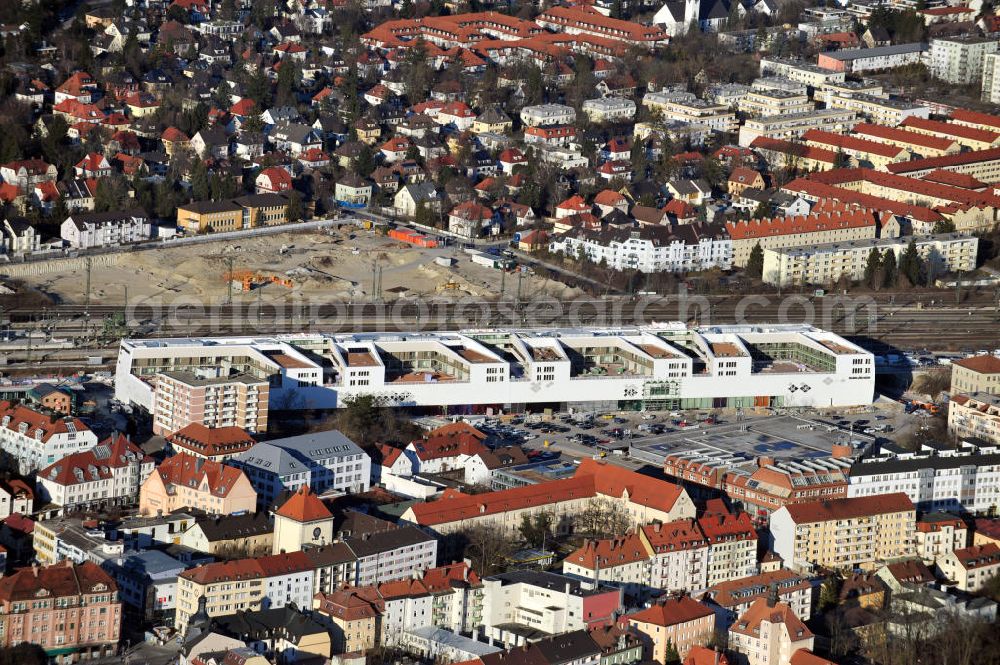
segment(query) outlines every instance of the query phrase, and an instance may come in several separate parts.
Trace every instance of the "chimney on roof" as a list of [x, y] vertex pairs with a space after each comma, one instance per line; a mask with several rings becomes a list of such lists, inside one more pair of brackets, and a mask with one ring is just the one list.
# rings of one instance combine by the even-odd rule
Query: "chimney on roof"
[[762, 456], [757, 458], [757, 464], [759, 468], [762, 468], [769, 465], [774, 466], [775, 462], [774, 458], [769, 456]]
[[772, 582], [769, 588], [767, 599], [767, 606], [772, 608], [775, 607], [778, 601], [778, 587], [776, 582]]
[[37, 578], [39, 574], [39, 566], [35, 563], [33, 564], [32, 565], [32, 570], [35, 577]]
[[714, 650], [714, 656], [713, 665], [719, 665], [721, 656], [721, 651], [720, 651], [718, 646], [716, 646]]

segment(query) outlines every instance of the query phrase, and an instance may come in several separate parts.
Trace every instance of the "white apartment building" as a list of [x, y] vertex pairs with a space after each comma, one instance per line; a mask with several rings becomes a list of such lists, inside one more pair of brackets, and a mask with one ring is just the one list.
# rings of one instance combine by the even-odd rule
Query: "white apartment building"
[[153, 237], [152, 225], [147, 214], [143, 210], [135, 209], [134, 210], [87, 213], [76, 212], [67, 217], [60, 227], [60, 235], [71, 247], [86, 249], [90, 248], [115, 246], [148, 240]]
[[951, 435], [961, 439], [979, 439], [994, 445], [1000, 445], [1000, 396], [982, 392], [975, 392], [970, 394], [953, 394], [948, 407], [948, 430]]
[[520, 117], [525, 126], [535, 127], [572, 124], [576, 119], [576, 110], [572, 107], [559, 104], [543, 104], [523, 107]]
[[946, 82], [959, 85], [980, 84], [983, 78], [985, 55], [997, 52], [1000, 40], [994, 38], [963, 36], [931, 39], [929, 71], [934, 77]]
[[988, 543], [983, 545], [976, 545], [949, 552], [938, 561], [938, 567], [944, 576], [955, 583], [958, 589], [969, 592], [975, 592], [983, 589], [990, 580], [1000, 573], [1000, 548], [994, 543]]
[[438, 540], [413, 526], [404, 526], [399, 528], [365, 534], [363, 537], [347, 538], [345, 542], [357, 559], [355, 585], [364, 586], [395, 580], [409, 578], [414, 572], [423, 571], [436, 565]]
[[940, 559], [956, 550], [963, 549], [968, 545], [969, 535], [968, 527], [962, 519], [954, 514], [946, 513], [929, 513], [920, 518], [917, 522], [914, 534], [917, 552], [920, 557], [928, 566], [932, 566]]
[[601, 122], [628, 119], [635, 117], [637, 108], [635, 102], [630, 99], [614, 97], [585, 100], [582, 105], [582, 110], [592, 122]]
[[606, 616], [611, 620], [623, 601], [621, 589], [600, 586], [593, 589], [586, 588], [579, 580], [557, 574], [544, 572], [516, 571], [483, 578], [483, 617], [480, 635], [491, 643], [509, 648], [526, 644], [528, 635], [558, 635], [586, 628], [590, 623], [599, 624]]
[[0, 448], [18, 460], [18, 471], [24, 475], [49, 465], [66, 456], [92, 448], [99, 443], [96, 436], [80, 419], [49, 416], [25, 407], [6, 402], [0, 402]]
[[737, 103], [737, 109], [749, 117], [763, 117], [788, 113], [794, 113], [809, 112], [815, 110], [815, 104], [811, 101], [806, 93], [773, 89], [753, 89], [742, 100]]
[[982, 100], [994, 104], [1000, 104], [1000, 53], [987, 53], [983, 55], [982, 90]]
[[909, 102], [864, 94], [856, 94], [848, 96], [842, 96], [838, 94], [829, 94], [826, 98], [826, 106], [830, 109], [841, 109], [855, 112], [859, 117], [876, 124], [894, 127], [900, 124], [908, 117], [915, 117], [928, 119], [930, 115], [930, 107]]
[[642, 105], [658, 113], [663, 121], [676, 121], [704, 125], [717, 132], [735, 132], [738, 126], [738, 121], [729, 104], [711, 102], [697, 98], [693, 93], [673, 91], [669, 92], [648, 92], [643, 96]]
[[636, 228], [610, 228], [594, 230], [576, 227], [550, 238], [550, 252], [565, 254], [572, 257], [583, 256], [595, 263], [605, 262], [608, 266], [618, 270], [640, 270], [646, 273], [659, 272], [685, 272], [716, 267], [729, 270], [732, 260], [732, 243], [723, 226], [716, 224], [687, 224], [675, 226], [643, 226]]
[[[879, 238], [826, 243], [817, 245], [764, 249], [764, 282], [781, 286], [796, 285], [824, 285], [833, 283], [844, 277], [853, 280], [862, 280], [870, 251], [875, 248], [882, 252], [893, 251], [898, 261], [913, 237]], [[916, 238], [915, 243], [920, 256], [928, 265], [928, 270], [938, 277], [948, 273], [973, 271], [975, 267], [978, 245], [978, 238], [957, 233], [951, 233]]]
[[875, 71], [882, 71], [919, 63], [927, 49], [926, 43], [910, 43], [866, 48], [848, 49], [819, 53], [817, 64], [822, 68], [840, 72], [856, 73]]
[[125, 505], [137, 502], [140, 486], [154, 469], [155, 461], [123, 435], [119, 434], [90, 449], [68, 455], [38, 472], [37, 483], [43, 500], [61, 507], [63, 511]]
[[765, 57], [760, 60], [760, 72], [762, 76], [771, 75], [784, 77], [804, 84], [812, 88], [817, 88], [827, 83], [844, 81], [846, 77], [845, 71], [832, 71], [804, 61], [775, 57]]
[[[615, 329], [482, 330], [462, 332], [299, 334], [258, 337], [122, 340], [117, 364], [115, 394], [119, 400], [149, 408], [151, 395], [145, 378], [169, 367], [227, 364], [246, 372], [257, 372], [271, 383], [271, 400], [287, 401], [294, 408], [335, 408], [355, 394], [373, 394], [390, 406], [490, 405], [517, 412], [529, 405], [549, 405], [559, 411], [570, 407], [617, 408], [620, 403], [640, 403], [647, 409], [812, 405], [836, 406], [870, 404], [874, 389], [874, 372], [858, 373], [858, 364], [873, 367], [873, 355], [834, 334], [806, 325], [707, 326], [699, 329], [676, 321], [647, 326]], [[790, 375], [752, 357], [780, 355], [789, 346], [803, 349], [814, 362]], [[276, 352], [300, 358], [304, 366], [292, 370], [269, 359]], [[301, 374], [316, 376], [314, 385], [289, 377]], [[313, 357], [305, 356], [298, 348], [311, 350]]]
[[937, 510], [981, 512], [1000, 506], [1000, 448], [996, 444], [982, 445], [964, 440], [958, 449], [924, 444], [919, 451], [908, 451], [885, 444], [875, 455], [858, 460], [850, 471], [848, 497], [865, 497], [897, 492], [905, 492], [920, 510]]
[[799, 139], [809, 129], [819, 129], [831, 132], [843, 133], [852, 128], [858, 117], [854, 111], [843, 109], [822, 109], [813, 111], [777, 115], [748, 119], [739, 131], [739, 146], [748, 147], [758, 137], [789, 140]]

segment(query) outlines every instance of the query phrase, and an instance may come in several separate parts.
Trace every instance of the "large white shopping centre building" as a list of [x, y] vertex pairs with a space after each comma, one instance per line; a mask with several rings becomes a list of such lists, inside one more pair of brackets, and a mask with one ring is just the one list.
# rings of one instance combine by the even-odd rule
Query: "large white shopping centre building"
[[746, 407], [842, 406], [872, 403], [876, 370], [872, 354], [835, 334], [806, 325], [745, 325], [690, 327], [680, 322], [614, 329], [470, 330], [461, 332], [296, 334], [278, 336], [122, 340], [116, 371], [116, 398], [153, 411], [158, 376], [164, 372], [189, 372], [206, 379], [243, 375], [269, 381], [269, 409], [317, 409], [340, 407], [351, 395], [374, 394], [388, 405], [458, 413], [580, 408], [662, 409]]

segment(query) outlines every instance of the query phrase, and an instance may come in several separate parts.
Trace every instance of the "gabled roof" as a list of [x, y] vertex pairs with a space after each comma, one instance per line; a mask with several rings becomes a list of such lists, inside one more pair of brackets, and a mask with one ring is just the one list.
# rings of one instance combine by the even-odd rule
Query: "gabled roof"
[[86, 424], [77, 418], [65, 418], [46, 415], [23, 406], [14, 404], [8, 401], [0, 401], [0, 419], [8, 420], [4, 427], [10, 431], [17, 432], [24, 426], [26, 436], [46, 442], [54, 435], [67, 433], [73, 431], [78, 433], [90, 431]]
[[133, 464], [152, 466], [153, 460], [140, 447], [133, 443], [124, 434], [118, 434], [103, 441], [93, 448], [69, 455], [39, 471], [38, 478], [64, 486], [76, 485], [107, 480], [113, 477], [115, 469], [128, 467]]
[[219, 497], [226, 497], [238, 481], [245, 477], [241, 469], [196, 457], [184, 452], [182, 452], [163, 461], [155, 470], [169, 493], [173, 493], [172, 486], [185, 486], [194, 490], [206, 482], [210, 494]]
[[23, 568], [0, 579], [0, 601], [7, 602], [36, 599], [40, 590], [47, 590], [52, 598], [77, 597], [83, 594], [117, 592], [117, 585], [110, 575], [93, 562], [75, 564], [69, 560], [65, 560], [50, 566]]
[[781, 510], [787, 510], [794, 523], [799, 524], [833, 520], [840, 520], [866, 516], [899, 512], [915, 512], [914, 506], [907, 494], [900, 492], [895, 493], [862, 497], [844, 498], [785, 505]]
[[758, 599], [744, 612], [730, 628], [730, 632], [735, 632], [761, 639], [761, 624], [765, 622], [772, 624], [784, 624], [792, 642], [809, 639], [814, 636], [787, 603], [779, 602], [769, 606], [768, 599]]

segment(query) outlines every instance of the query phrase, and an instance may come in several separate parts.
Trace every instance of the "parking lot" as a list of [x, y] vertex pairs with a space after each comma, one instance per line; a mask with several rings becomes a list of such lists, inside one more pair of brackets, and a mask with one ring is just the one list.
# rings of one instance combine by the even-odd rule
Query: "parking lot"
[[561, 455], [577, 458], [588, 457], [611, 457], [617, 463], [631, 467], [647, 465], [660, 466], [665, 455], [675, 452], [699, 449], [742, 456], [749, 460], [761, 456], [769, 456], [779, 460], [809, 459], [829, 456], [834, 444], [845, 444], [860, 449], [872, 443], [878, 437], [889, 437], [911, 417], [904, 415], [873, 413], [837, 416], [829, 415], [752, 415], [739, 418], [735, 415], [717, 415], [707, 412], [640, 413], [625, 412], [571, 416], [566, 415], [534, 422], [517, 419], [503, 423], [492, 421], [482, 427], [505, 443], [522, 445], [533, 459], [554, 458]]

